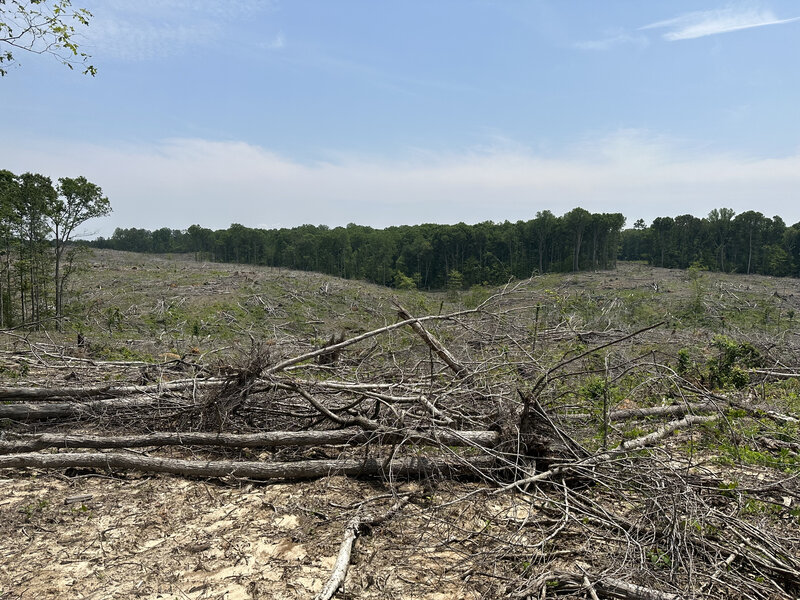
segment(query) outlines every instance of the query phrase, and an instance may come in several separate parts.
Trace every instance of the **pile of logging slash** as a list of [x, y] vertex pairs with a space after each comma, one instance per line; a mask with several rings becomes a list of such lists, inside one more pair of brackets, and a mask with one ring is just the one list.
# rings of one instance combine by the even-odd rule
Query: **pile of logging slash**
[[[339, 557], [318, 599], [333, 597], [344, 583], [356, 538], [399, 516], [415, 496], [397, 491], [396, 482], [412, 478], [432, 488], [445, 482], [466, 482], [459, 504], [491, 502], [510, 509], [486, 515], [487, 526], [451, 543], [477, 573], [491, 572], [499, 583], [498, 595], [515, 598], [573, 597], [660, 600], [695, 597], [794, 598], [800, 595], [800, 538], [796, 520], [752, 519], [740, 509], [746, 501], [795, 506], [799, 498], [797, 476], [771, 471], [750, 485], [727, 486], [727, 474], [685, 448], [705, 432], [726, 433], [732, 411], [785, 426], [798, 418], [713, 392], [678, 375], [667, 362], [637, 350], [642, 340], [652, 342], [662, 335], [661, 323], [635, 331], [592, 332], [596, 342], [555, 356], [544, 351], [548, 341], [569, 339], [563, 327], [523, 328], [515, 316], [535, 308], [524, 303], [525, 288], [507, 289], [473, 309], [442, 315], [416, 317], [399, 304], [388, 325], [351, 337], [336, 336], [308, 351], [292, 354], [284, 347], [253, 339], [237, 364], [207, 364], [180, 359], [161, 364], [155, 376], [151, 365], [117, 364], [122, 381], [78, 385], [82, 370], [103, 368], [97, 361], [72, 357], [67, 349], [30, 345], [25, 361], [71, 374], [72, 385], [1, 388], [0, 398], [0, 469], [90, 469], [107, 472], [167, 473], [185, 477], [285, 481], [338, 475], [378, 478], [395, 499], [387, 511], [371, 515], [358, 511], [345, 524]], [[650, 392], [657, 387], [665, 401], [657, 405], [612, 406], [600, 391], [589, 400], [570, 383], [599, 375], [606, 380], [641, 372]], [[270, 459], [241, 460], [242, 449], [268, 449]], [[797, 452], [797, 442], [774, 439], [779, 451]]]

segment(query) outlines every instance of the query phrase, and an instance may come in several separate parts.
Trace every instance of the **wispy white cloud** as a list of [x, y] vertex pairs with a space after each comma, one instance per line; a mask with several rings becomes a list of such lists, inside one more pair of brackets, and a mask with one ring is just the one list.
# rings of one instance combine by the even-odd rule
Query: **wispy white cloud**
[[83, 34], [87, 42], [86, 46], [94, 56], [100, 59], [107, 57], [129, 61], [148, 60], [181, 54], [195, 47], [218, 45], [228, 32], [241, 24], [242, 19], [250, 19], [258, 13], [273, 11], [277, 4], [272, 0], [231, 0], [225, 3], [214, 0], [175, 0], [168, 2], [157, 0], [103, 0], [87, 0], [86, 5], [94, 15], [92, 25]]
[[290, 226], [306, 223], [340, 225], [353, 222], [380, 227], [404, 223], [531, 219], [538, 210], [548, 209], [560, 215], [578, 205], [596, 212], [620, 211], [630, 219], [690, 213], [701, 216], [722, 205], [740, 212], [755, 208], [764, 213], [781, 215], [789, 224], [800, 220], [800, 206], [796, 201], [800, 180], [800, 153], [778, 158], [755, 158], [711, 153], [646, 132], [632, 130], [586, 141], [557, 155], [541, 155], [519, 147], [501, 146], [491, 150], [446, 154], [430, 152], [395, 161], [370, 157], [347, 156], [311, 164], [292, 160], [262, 147], [240, 142], [223, 142], [198, 139], [173, 139], [145, 145], [89, 145], [60, 140], [23, 141], [12, 148], [0, 145], [0, 164], [14, 172], [37, 171], [54, 177], [83, 175], [102, 186], [112, 203], [115, 213], [94, 227], [106, 236], [116, 227], [182, 228], [194, 223], [221, 229], [236, 221], [245, 225]]
[[609, 50], [617, 46], [632, 45], [642, 48], [649, 46], [649, 40], [644, 34], [633, 34], [622, 32], [610, 33], [605, 37], [597, 40], [580, 41], [573, 44], [574, 47], [581, 50], [587, 50], [602, 51]]
[[196, 15], [204, 15], [218, 19], [228, 19], [263, 11], [276, 9], [278, 5], [277, 0], [227, 0], [223, 2], [216, 0], [171, 0], [167, 2], [160, 0], [85, 0], [84, 3], [94, 12], [106, 8], [116, 13], [132, 14], [150, 18], [158, 18], [167, 15], [186, 18]]
[[645, 26], [640, 29], [668, 29], [662, 36], [664, 40], [675, 41], [690, 39], [753, 28], [788, 23], [800, 20], [800, 17], [778, 19], [771, 10], [753, 7], [730, 6], [725, 8], [716, 10], [690, 12], [674, 18], [653, 23]]
[[196, 45], [215, 36], [217, 31], [213, 24], [205, 23], [197, 23], [193, 24], [136, 22], [130, 20], [97, 18], [92, 24], [92, 32], [87, 35], [91, 45], [99, 49], [92, 50], [93, 54], [107, 56], [126, 61], [136, 61], [149, 60], [181, 53], [191, 46]]

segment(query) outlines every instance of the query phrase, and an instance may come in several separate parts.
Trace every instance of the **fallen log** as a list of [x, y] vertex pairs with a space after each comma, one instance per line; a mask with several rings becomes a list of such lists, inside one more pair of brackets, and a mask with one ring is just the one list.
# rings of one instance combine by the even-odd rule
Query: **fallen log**
[[683, 595], [666, 592], [608, 577], [604, 577], [594, 584], [597, 590], [607, 596], [622, 598], [629, 600], [679, 600]]
[[135, 395], [152, 394], [219, 387], [227, 382], [222, 379], [185, 379], [142, 386], [137, 385], [117, 386], [112, 385], [58, 388], [6, 387], [0, 387], [0, 400], [13, 401], [40, 401], [93, 398], [115, 398]]
[[229, 477], [262, 480], [287, 480], [310, 479], [332, 475], [367, 476], [427, 477], [440, 474], [450, 477], [478, 476], [481, 470], [490, 468], [494, 462], [494, 458], [485, 456], [456, 459], [409, 457], [388, 461], [376, 458], [331, 460], [314, 460], [293, 462], [209, 461], [161, 458], [121, 453], [23, 453], [0, 456], [0, 469], [23, 468], [57, 469], [78, 468], [91, 468], [112, 471], [128, 470], [152, 473], [167, 473], [185, 476], [207, 478], [224, 478]]
[[0, 419], [7, 419], [17, 421], [26, 422], [60, 418], [67, 418], [88, 417], [112, 411], [160, 407], [173, 409], [185, 407], [185, 403], [171, 403], [151, 398], [130, 398], [126, 399], [111, 399], [99, 400], [83, 403], [79, 402], [59, 403], [27, 403], [0, 405]]
[[351, 557], [353, 545], [363, 530], [381, 524], [394, 516], [409, 502], [410, 496], [403, 496], [384, 514], [371, 519], [366, 519], [358, 515], [352, 518], [345, 527], [345, 534], [330, 577], [319, 593], [315, 596], [314, 600], [330, 600], [345, 581]]
[[[46, 401], [117, 398], [136, 395], [149, 395], [190, 390], [209, 389], [220, 387], [226, 384], [226, 380], [217, 378], [206, 379], [184, 379], [148, 385], [136, 385], [114, 386], [110, 385], [54, 388], [14, 387], [0, 387], [0, 401]], [[295, 385], [303, 385], [349, 391], [357, 391], [394, 388], [397, 384], [351, 384], [346, 382], [332, 381], [288, 380]], [[257, 380], [265, 390], [271, 388], [276, 382], [281, 384], [281, 380], [262, 379]], [[253, 391], [262, 391], [259, 386]]]
[[[643, 418], [651, 416], [670, 416], [709, 411], [718, 409], [719, 405], [711, 402], [700, 403], [678, 404], [668, 406], [641, 408], [635, 408], [616, 410], [609, 413], [609, 421], [620, 421], [638, 418]], [[569, 420], [578, 420], [591, 419], [594, 415], [587, 413], [571, 413], [573, 414], [560, 415], [559, 418]]]
[[459, 431], [371, 432], [366, 432], [356, 427], [338, 430], [322, 431], [278, 431], [244, 434], [189, 432], [156, 432], [142, 435], [110, 436], [47, 433], [37, 434], [9, 434], [10, 439], [0, 440], [0, 453], [4, 454], [36, 451], [48, 448], [86, 448], [101, 449], [183, 445], [216, 446], [231, 448], [258, 448], [265, 447], [340, 445], [373, 442], [392, 444], [403, 442], [422, 444], [440, 444], [446, 446], [471, 446], [492, 447], [499, 441], [499, 433], [492, 431]]
[[[586, 573], [579, 574], [565, 571], [551, 571], [540, 576], [524, 589], [513, 594], [515, 598], [533, 597], [538, 596], [540, 591], [550, 586], [552, 590], [577, 591], [584, 589], [595, 590], [604, 597], [617, 598], [624, 600], [679, 600], [687, 596], [680, 594], [662, 591], [644, 586], [629, 583], [622, 580], [609, 577], [594, 577]], [[588, 579], [589, 585], [585, 585]]]

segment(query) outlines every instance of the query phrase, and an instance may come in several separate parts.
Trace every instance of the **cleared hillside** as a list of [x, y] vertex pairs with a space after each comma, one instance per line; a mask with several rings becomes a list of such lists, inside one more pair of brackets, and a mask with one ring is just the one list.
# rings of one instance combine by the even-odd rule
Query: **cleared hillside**
[[[316, 274], [94, 250], [73, 282], [63, 332], [3, 332], [0, 448], [2, 527], [0, 578], [1, 597], [310, 598], [328, 581], [348, 530], [358, 535], [340, 598], [628, 597], [793, 598], [800, 592], [800, 456], [800, 329], [800, 280], [659, 269], [626, 262], [613, 271], [544, 276], [504, 286], [429, 294], [403, 291]], [[323, 443], [261, 441], [245, 444], [241, 436], [340, 436]], [[319, 464], [327, 476], [293, 475]], [[196, 470], [205, 465], [224, 469], [213, 477]], [[224, 433], [231, 445], [206, 443]]]

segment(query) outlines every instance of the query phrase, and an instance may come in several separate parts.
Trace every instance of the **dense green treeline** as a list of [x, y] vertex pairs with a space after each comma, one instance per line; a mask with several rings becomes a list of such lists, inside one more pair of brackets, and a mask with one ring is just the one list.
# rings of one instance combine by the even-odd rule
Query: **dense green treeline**
[[648, 228], [640, 219], [633, 228], [623, 231], [620, 260], [646, 260], [653, 265], [670, 268], [687, 268], [693, 265], [717, 271], [800, 277], [800, 222], [788, 228], [779, 215], [769, 218], [758, 212], [747, 211], [737, 215], [730, 208], [713, 209], [705, 219], [689, 215], [656, 218]]
[[72, 178], [60, 178], [55, 186], [50, 178], [40, 174], [30, 173], [16, 175], [6, 170], [0, 170], [0, 288], [0, 327], [5, 328], [22, 325], [39, 328], [45, 319], [62, 317], [66, 283], [73, 270], [76, 247], [70, 243], [76, 228], [89, 219], [107, 214], [111, 210], [109, 200], [102, 195], [101, 188], [82, 177]]
[[245, 263], [321, 272], [346, 278], [361, 279], [402, 288], [418, 287], [429, 289], [503, 283], [512, 277], [525, 278], [536, 272], [565, 271], [613, 268], [616, 262], [624, 216], [620, 214], [593, 214], [578, 207], [559, 218], [548, 211], [539, 212], [534, 220], [515, 222], [444, 225], [428, 224], [377, 229], [353, 224], [334, 228], [306, 225], [289, 229], [254, 229], [235, 224], [224, 230], [213, 231], [194, 224], [185, 231], [164, 228], [152, 232], [142, 229], [117, 229], [111, 238], [94, 240], [92, 246], [139, 252], [190, 252], [204, 260]]
[[445, 225], [428, 224], [377, 229], [352, 224], [335, 228], [308, 225], [287, 229], [262, 230], [235, 224], [224, 230], [213, 231], [193, 224], [188, 230], [117, 229], [111, 238], [94, 240], [91, 245], [128, 251], [162, 253], [172, 252], [195, 253], [198, 259], [264, 265], [322, 272], [347, 278], [363, 279], [386, 285], [434, 289], [506, 282], [511, 277], [523, 278], [535, 273], [613, 268], [617, 260], [645, 260], [654, 265], [671, 268], [687, 268], [693, 265], [717, 271], [800, 277], [800, 223], [788, 227], [779, 216], [770, 218], [751, 210], [738, 215], [729, 208], [714, 209], [705, 219], [689, 215], [656, 218], [648, 228], [641, 219], [630, 229], [622, 230], [625, 220], [621, 213], [592, 214], [579, 207], [560, 217], [543, 210], [532, 221]]

